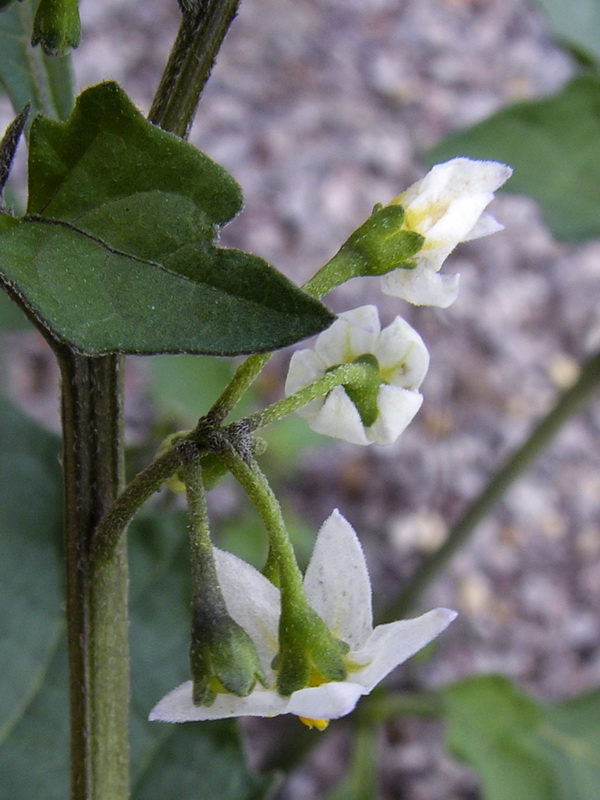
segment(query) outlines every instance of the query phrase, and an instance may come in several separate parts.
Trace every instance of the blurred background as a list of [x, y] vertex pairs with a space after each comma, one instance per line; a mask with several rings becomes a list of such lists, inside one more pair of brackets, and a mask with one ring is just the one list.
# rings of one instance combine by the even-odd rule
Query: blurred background
[[[243, 0], [198, 110], [190, 140], [231, 172], [245, 193], [245, 210], [223, 231], [222, 244], [255, 251], [300, 284], [325, 262], [379, 202], [387, 202], [426, 172], [430, 150], [453, 132], [476, 123], [509, 104], [552, 96], [582, 69], [582, 55], [561, 45], [540, 3], [518, 0]], [[395, 446], [363, 449], [319, 437], [298, 420], [288, 420], [269, 432], [265, 468], [280, 488], [301, 556], [309, 554], [316, 530], [334, 506], [339, 508], [361, 535], [372, 575], [376, 608], [389, 604], [420, 561], [444, 542], [450, 526], [508, 452], [519, 443], [561, 390], [575, 381], [584, 355], [600, 345], [600, 241], [587, 237], [577, 242], [556, 239], [538, 203], [524, 194], [511, 194], [511, 182], [489, 209], [505, 226], [505, 232], [458, 248], [445, 265], [445, 272], [461, 272], [461, 294], [451, 309], [415, 308], [379, 293], [376, 281], [350, 282], [327, 298], [335, 312], [376, 301], [386, 325], [399, 313], [417, 327], [431, 351], [431, 367], [422, 389], [425, 398], [421, 413]], [[435, 658], [420, 667], [432, 687], [482, 672], [499, 672], [543, 699], [558, 700], [600, 683], [600, 405], [595, 401], [568, 424], [530, 472], [517, 483], [421, 601], [422, 609], [444, 604], [461, 612], [458, 620], [438, 644]], [[113, 77], [146, 112], [179, 21], [175, 0], [83, 0], [83, 40], [73, 59], [77, 89]], [[191, 425], [215, 399], [231, 371], [231, 361], [171, 356], [127, 359], [126, 418], [132, 470], [146, 464], [163, 435]], [[381, 729], [378, 756], [384, 800], [472, 800], [478, 797], [475, 777], [445, 754], [438, 721], [394, 720]], [[58, 430], [58, 379], [55, 364], [42, 339], [2, 305], [1, 390], [51, 430]], [[264, 548], [263, 536], [233, 483], [225, 481], [210, 495], [217, 541], [259, 564]], [[340, 776], [349, 740], [342, 726], [282, 790], [281, 800], [310, 800], [321, 796]], [[274, 356], [246, 408], [280, 397], [290, 352]], [[253, 763], [268, 764], [275, 724], [254, 721], [246, 726]], [[410, 685], [410, 666], [392, 676], [392, 684]], [[10, 119], [9, 103], [2, 103], [3, 121]]]

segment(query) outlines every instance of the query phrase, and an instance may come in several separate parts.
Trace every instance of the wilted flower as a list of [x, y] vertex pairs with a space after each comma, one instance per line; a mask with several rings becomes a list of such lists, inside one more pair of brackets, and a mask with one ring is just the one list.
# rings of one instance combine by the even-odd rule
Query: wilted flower
[[346, 715], [353, 709], [360, 696], [367, 694], [392, 670], [427, 644], [447, 627], [457, 613], [440, 607], [415, 619], [395, 622], [372, 628], [371, 586], [362, 549], [353, 529], [338, 511], [334, 511], [320, 530], [304, 580], [304, 588], [309, 604], [322, 618], [334, 636], [350, 647], [343, 657], [347, 672], [346, 680], [325, 682], [317, 675], [311, 676], [310, 685], [285, 697], [276, 692], [277, 676], [273, 664], [279, 648], [278, 629], [281, 606], [279, 590], [249, 564], [226, 552], [216, 551], [217, 572], [229, 615], [247, 631], [254, 643], [267, 680], [267, 689], [257, 684], [249, 695], [241, 697], [220, 691], [211, 706], [193, 705], [192, 682], [188, 681], [166, 695], [150, 712], [150, 721], [183, 722], [241, 716], [274, 716], [288, 713], [296, 715], [305, 723], [323, 729], [328, 720]]
[[502, 163], [491, 161], [477, 161], [466, 158], [457, 158], [435, 166], [421, 179], [392, 201], [391, 205], [401, 205], [405, 213], [402, 228], [421, 234], [425, 239], [422, 249], [412, 257], [416, 264], [416, 268], [395, 270], [382, 277], [384, 293], [400, 297], [416, 305], [449, 306], [457, 298], [459, 275], [438, 275], [444, 261], [457, 244], [494, 233], [503, 227], [495, 218], [484, 210], [494, 197], [493, 193], [512, 175], [512, 169]]
[[422, 402], [422, 396], [418, 391], [429, 365], [429, 354], [419, 334], [399, 316], [385, 329], [381, 330], [377, 307], [368, 305], [341, 314], [331, 327], [318, 336], [314, 349], [299, 350], [292, 356], [285, 388], [286, 394], [290, 395], [322, 377], [338, 365], [357, 363], [365, 365], [365, 380], [363, 385], [338, 385], [325, 396], [311, 401], [296, 411], [317, 432], [362, 445], [373, 443], [383, 445], [392, 443], [404, 430], [416, 414]]

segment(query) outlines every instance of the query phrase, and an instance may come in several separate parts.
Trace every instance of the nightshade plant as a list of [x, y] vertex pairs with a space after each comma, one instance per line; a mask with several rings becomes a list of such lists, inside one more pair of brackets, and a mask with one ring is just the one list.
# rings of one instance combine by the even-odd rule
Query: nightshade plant
[[[263, 444], [256, 432], [295, 411], [319, 432], [360, 445], [393, 443], [417, 413], [422, 399], [419, 389], [430, 359], [420, 335], [400, 316], [383, 329], [375, 305], [333, 314], [321, 300], [338, 285], [363, 276], [380, 277], [383, 291], [417, 304], [447, 306], [457, 297], [458, 277], [439, 274], [444, 260], [458, 243], [492, 233], [502, 227], [484, 210], [512, 171], [502, 163], [456, 158], [442, 164], [385, 206], [380, 205], [301, 289], [257, 255], [218, 246], [219, 230], [241, 210], [242, 192], [231, 175], [184, 140], [217, 51], [236, 12], [239, 0], [180, 0], [182, 24], [147, 120], [114, 82], [86, 88], [70, 107], [66, 53], [79, 43], [80, 25], [76, 0], [25, 0], [17, 5], [2, 3], [6, 24], [28, 27], [38, 69], [30, 86], [7, 78], [6, 61], [0, 60], [0, 73], [18, 113], [6, 132], [0, 148], [0, 193], [5, 190], [16, 148], [28, 134], [28, 196], [24, 214], [16, 214], [0, 196], [0, 283], [51, 345], [61, 369], [65, 514], [66, 616], [69, 662], [71, 745], [71, 795], [74, 800], [126, 800], [129, 796], [129, 693], [126, 529], [146, 500], [164, 485], [186, 494], [192, 579], [190, 680], [161, 699], [146, 697], [151, 720], [170, 722], [292, 714], [322, 731], [331, 720], [345, 715], [392, 670], [443, 631], [456, 614], [441, 607], [416, 618], [373, 626], [370, 582], [358, 536], [337, 510], [322, 526], [304, 577], [297, 564], [281, 507], [259, 465]], [[182, 353], [220, 356], [247, 355], [216, 401], [191, 430], [170, 434], [153, 462], [124, 485], [121, 362], [128, 354]], [[205, 493], [228, 471], [254, 504], [268, 535], [269, 551], [261, 572], [232, 555], [212, 548]], [[227, 421], [274, 351], [318, 334], [314, 349], [299, 350], [291, 359], [285, 396], [263, 410], [234, 421]]]

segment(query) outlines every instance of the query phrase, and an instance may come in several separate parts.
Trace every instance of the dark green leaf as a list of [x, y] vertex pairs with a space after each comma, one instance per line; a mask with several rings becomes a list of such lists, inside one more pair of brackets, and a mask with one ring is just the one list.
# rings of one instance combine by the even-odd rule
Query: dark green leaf
[[15, 112], [20, 112], [27, 102], [32, 103], [32, 113], [41, 112], [49, 116], [64, 119], [68, 116], [73, 104], [73, 95], [70, 62], [69, 57], [57, 58], [48, 58], [39, 49], [32, 49], [30, 43], [33, 19], [38, 2], [18, 2], [0, 15], [0, 82], [10, 98]]
[[470, 679], [449, 687], [444, 691], [448, 724], [447, 737], [450, 749], [474, 768], [481, 779], [485, 800], [592, 800], [600, 783], [600, 690], [580, 698], [553, 706], [541, 703], [514, 688], [508, 680], [498, 676], [483, 676]]
[[600, 5], [597, 0], [570, 0], [569, 4], [561, 0], [538, 0], [539, 5], [543, 8], [547, 15], [552, 28], [558, 40], [562, 41], [573, 47], [576, 51], [585, 53], [600, 62]]
[[309, 297], [256, 255], [214, 246], [215, 230], [238, 212], [242, 201], [238, 185], [224, 170], [186, 142], [153, 126], [139, 113], [116, 84], [108, 83], [91, 88], [79, 96], [74, 112], [65, 124], [38, 117], [33, 123], [30, 138], [28, 214], [20, 220], [0, 215], [1, 266], [6, 280], [26, 305], [53, 334], [90, 355], [109, 352], [152, 353], [182, 352], [227, 355], [276, 349], [315, 333], [330, 325], [333, 316], [317, 301]]
[[581, 77], [574, 80], [558, 94], [548, 99], [517, 104], [501, 111], [476, 126], [451, 136], [427, 154], [427, 160], [432, 163], [444, 161], [457, 155], [503, 161], [515, 167], [509, 190], [530, 195], [540, 204], [544, 217], [555, 235], [560, 239], [577, 240], [600, 236], [600, 78]]

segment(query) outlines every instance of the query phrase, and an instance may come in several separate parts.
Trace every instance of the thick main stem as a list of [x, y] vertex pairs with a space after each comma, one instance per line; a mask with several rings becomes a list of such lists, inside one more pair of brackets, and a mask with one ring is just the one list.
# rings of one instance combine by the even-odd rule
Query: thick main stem
[[88, 357], [76, 354], [65, 347], [58, 352], [62, 375], [63, 463], [65, 487], [65, 541], [67, 576], [67, 597], [66, 601], [70, 678], [71, 751], [72, 800], [126, 800], [128, 796], [128, 744], [129, 674], [127, 628], [127, 573], [126, 544], [124, 537], [108, 556], [92, 558], [92, 538], [98, 521], [118, 494], [123, 482], [121, 393], [120, 378], [121, 358], [116, 356]]

